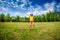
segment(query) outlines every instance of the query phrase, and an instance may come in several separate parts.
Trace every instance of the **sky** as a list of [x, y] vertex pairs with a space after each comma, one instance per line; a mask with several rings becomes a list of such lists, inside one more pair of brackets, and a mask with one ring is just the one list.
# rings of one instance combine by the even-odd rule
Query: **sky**
[[22, 17], [26, 16], [27, 18], [29, 15], [30, 14], [38, 15], [45, 14], [50, 11], [54, 11], [55, 10], [60, 11], [60, 0], [0, 0], [0, 14], [3, 13], [6, 15], [9, 13], [11, 16], [15, 16], [18, 15]]

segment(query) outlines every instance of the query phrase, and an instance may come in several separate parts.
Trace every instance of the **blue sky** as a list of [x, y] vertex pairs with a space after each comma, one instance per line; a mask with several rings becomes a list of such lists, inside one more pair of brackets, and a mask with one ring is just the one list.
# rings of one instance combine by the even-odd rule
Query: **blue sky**
[[60, 11], [60, 0], [0, 0], [0, 13], [4, 13], [5, 14], [10, 13], [11, 16], [17, 16], [15, 15], [24, 16], [29, 16], [29, 14], [33, 13], [35, 15], [39, 15], [44, 14], [50, 11], [53, 11], [55, 9], [59, 11]]

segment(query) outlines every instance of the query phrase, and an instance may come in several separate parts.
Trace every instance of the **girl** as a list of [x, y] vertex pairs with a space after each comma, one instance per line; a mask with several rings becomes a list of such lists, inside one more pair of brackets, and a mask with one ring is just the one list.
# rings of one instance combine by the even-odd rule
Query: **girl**
[[30, 14], [30, 27], [32, 26], [36, 26], [34, 24], [34, 21], [33, 14]]

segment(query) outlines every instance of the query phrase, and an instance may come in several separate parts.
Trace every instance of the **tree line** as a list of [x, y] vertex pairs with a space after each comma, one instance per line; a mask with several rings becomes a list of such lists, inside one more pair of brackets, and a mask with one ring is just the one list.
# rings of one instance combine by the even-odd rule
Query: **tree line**
[[[49, 11], [48, 13], [36, 16], [34, 16], [34, 21], [37, 22], [49, 22], [60, 21], [60, 12], [58, 11], [52, 11], [54, 12]], [[18, 16], [13, 16], [11, 17], [9, 13], [6, 15], [2, 13], [0, 15], [0, 22], [29, 22], [29, 16], [28, 18], [26, 17], [21, 17], [17, 15]]]

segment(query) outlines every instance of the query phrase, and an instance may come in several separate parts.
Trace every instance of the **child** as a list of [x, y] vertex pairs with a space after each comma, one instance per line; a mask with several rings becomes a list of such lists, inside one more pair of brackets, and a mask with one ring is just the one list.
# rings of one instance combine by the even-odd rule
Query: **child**
[[34, 21], [33, 14], [30, 14], [30, 27], [32, 26], [36, 26], [34, 24]]

